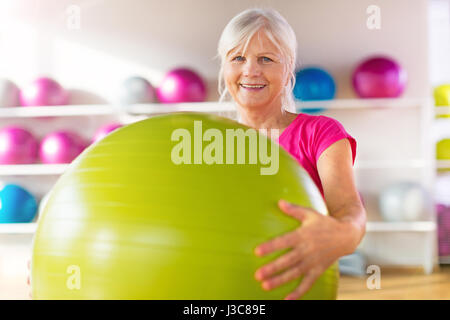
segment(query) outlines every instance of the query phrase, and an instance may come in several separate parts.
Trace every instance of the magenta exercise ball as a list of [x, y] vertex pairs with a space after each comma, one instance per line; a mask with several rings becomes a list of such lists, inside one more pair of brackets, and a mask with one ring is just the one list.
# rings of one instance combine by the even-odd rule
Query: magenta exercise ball
[[86, 143], [80, 136], [75, 133], [67, 131], [58, 131], [48, 134], [42, 141], [40, 146], [39, 155], [42, 162], [47, 164], [68, 163], [72, 162], [86, 147]]
[[179, 68], [171, 71], [166, 74], [157, 90], [157, 94], [158, 100], [162, 103], [171, 103], [194, 102], [201, 102], [205, 101], [207, 93], [206, 85], [201, 76], [192, 70], [184, 68]]
[[38, 146], [39, 144], [36, 138], [28, 131], [22, 128], [13, 126], [9, 126], [0, 130], [0, 164], [30, 164], [36, 162], [38, 154]]
[[399, 97], [403, 92], [406, 86], [407, 80], [407, 72], [393, 59], [382, 56], [376, 56], [365, 60], [360, 64], [357, 67], [353, 73], [352, 80], [353, 87], [358, 96], [365, 98], [390, 98]]
[[46, 77], [41, 77], [32, 82], [28, 85], [23, 88], [20, 93], [20, 100], [22, 106], [51, 106], [64, 105], [68, 104], [68, 94], [60, 84], [54, 80], [50, 78]]
[[92, 140], [93, 143], [98, 141], [102, 139], [111, 132], [121, 127], [123, 125], [116, 123], [111, 123], [101, 127], [95, 132], [94, 137]]

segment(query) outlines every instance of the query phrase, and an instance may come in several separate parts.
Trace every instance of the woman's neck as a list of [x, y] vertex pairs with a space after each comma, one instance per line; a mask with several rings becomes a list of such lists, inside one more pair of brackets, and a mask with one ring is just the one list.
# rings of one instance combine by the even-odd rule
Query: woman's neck
[[295, 118], [296, 114], [291, 113], [285, 110], [280, 106], [279, 108], [273, 108], [261, 109], [263, 108], [252, 109], [244, 108], [238, 105], [239, 121], [241, 123], [252, 128], [260, 130], [266, 130], [269, 137], [273, 138], [277, 138], [282, 132]]

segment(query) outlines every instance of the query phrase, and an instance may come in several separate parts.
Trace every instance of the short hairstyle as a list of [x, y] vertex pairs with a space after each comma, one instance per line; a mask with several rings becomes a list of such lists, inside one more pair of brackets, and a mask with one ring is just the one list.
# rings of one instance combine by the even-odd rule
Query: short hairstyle
[[292, 28], [286, 20], [280, 13], [273, 9], [251, 8], [240, 13], [231, 19], [224, 29], [220, 38], [218, 45], [218, 56], [221, 61], [218, 86], [220, 97], [219, 101], [224, 101], [228, 91], [224, 82], [224, 64], [229, 52], [238, 46], [244, 44], [244, 53], [247, 48], [248, 44], [253, 36], [261, 29], [279, 50], [283, 56], [286, 69], [289, 75], [289, 80], [282, 93], [282, 108], [291, 111], [295, 111], [295, 104], [292, 91], [295, 85], [296, 54], [297, 50], [297, 42], [295, 33]]

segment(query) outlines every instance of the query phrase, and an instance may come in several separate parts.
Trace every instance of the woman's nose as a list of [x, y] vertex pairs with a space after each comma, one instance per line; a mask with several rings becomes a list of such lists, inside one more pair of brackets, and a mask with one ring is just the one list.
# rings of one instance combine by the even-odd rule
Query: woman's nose
[[244, 65], [244, 69], [243, 74], [248, 77], [259, 76], [261, 72], [261, 68], [257, 61], [253, 59], [248, 59]]

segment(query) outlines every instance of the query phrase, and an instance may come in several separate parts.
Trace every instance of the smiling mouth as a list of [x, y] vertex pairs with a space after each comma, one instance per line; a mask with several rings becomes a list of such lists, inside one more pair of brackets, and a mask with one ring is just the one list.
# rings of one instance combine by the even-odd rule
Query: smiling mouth
[[266, 85], [260, 84], [240, 84], [240, 87], [247, 89], [262, 89], [262, 88], [266, 87]]

